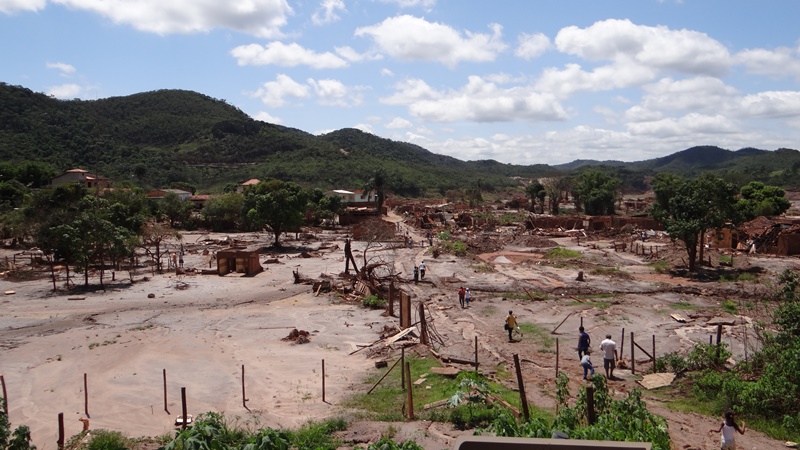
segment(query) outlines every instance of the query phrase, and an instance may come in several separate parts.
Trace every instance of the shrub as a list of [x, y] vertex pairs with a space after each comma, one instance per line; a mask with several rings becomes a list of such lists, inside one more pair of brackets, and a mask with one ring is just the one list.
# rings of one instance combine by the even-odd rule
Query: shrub
[[365, 297], [362, 301], [362, 306], [373, 309], [380, 309], [385, 307], [387, 303], [386, 300], [376, 295], [370, 295]]
[[129, 440], [121, 433], [117, 431], [112, 431], [100, 429], [92, 432], [91, 439], [88, 443], [86, 449], [89, 450], [126, 450], [130, 445]]

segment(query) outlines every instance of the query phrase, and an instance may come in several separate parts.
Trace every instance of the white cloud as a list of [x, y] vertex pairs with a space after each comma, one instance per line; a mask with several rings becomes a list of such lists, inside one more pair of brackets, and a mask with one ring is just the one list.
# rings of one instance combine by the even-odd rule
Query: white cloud
[[372, 134], [375, 134], [373, 126], [369, 124], [359, 123], [360, 124], [353, 125], [352, 128], [358, 129], [364, 132]]
[[406, 104], [410, 113], [425, 120], [440, 122], [469, 121], [480, 122], [491, 122], [525, 120], [529, 121], [550, 120], [566, 120], [567, 114], [553, 94], [535, 91], [527, 87], [499, 88], [496, 84], [477, 76], [470, 76], [466, 85], [459, 89], [442, 92], [435, 91], [421, 80], [409, 80], [396, 86], [397, 92], [381, 101], [388, 104]]
[[46, 5], [46, 0], [0, 0], [0, 13], [7, 14], [12, 14], [21, 11], [38, 11], [44, 9]]
[[340, 18], [337, 13], [337, 11], [347, 11], [343, 0], [322, 0], [318, 9], [312, 14], [312, 22], [317, 25], [321, 25], [331, 23], [339, 20]]
[[316, 80], [308, 78], [307, 83], [313, 89], [318, 99], [320, 104], [324, 105], [341, 106], [351, 106], [360, 104], [363, 99], [359, 89], [349, 88], [339, 80], [327, 79]]
[[384, 126], [388, 129], [405, 129], [413, 127], [413, 123], [406, 119], [398, 117], [395, 117], [388, 123]]
[[647, 122], [629, 123], [628, 128], [633, 136], [647, 136], [653, 138], [666, 138], [678, 136], [691, 136], [696, 142], [702, 135], [713, 135], [731, 133], [736, 132], [737, 128], [736, 124], [728, 118], [719, 114], [715, 115], [707, 115], [696, 113], [691, 113], [678, 118], [664, 118], [659, 120]]
[[253, 97], [258, 98], [265, 104], [271, 107], [280, 107], [287, 103], [285, 97], [302, 98], [307, 98], [309, 95], [309, 87], [305, 85], [298, 83], [288, 76], [284, 74], [279, 74], [274, 81], [264, 83], [262, 87], [252, 94]]
[[560, 30], [554, 41], [559, 51], [593, 61], [604, 61], [625, 62], [627, 66], [637, 64], [660, 70], [670, 70], [682, 73], [718, 76], [724, 74], [732, 63], [728, 50], [721, 44], [704, 33], [688, 30], [672, 30], [663, 26], [653, 27], [634, 24], [628, 20], [611, 19], [597, 22], [587, 28], [582, 29], [575, 26], [566, 27]]
[[60, 72], [62, 76], [68, 76], [76, 71], [75, 67], [71, 65], [64, 63], [46, 63], [46, 67], [50, 69], [55, 69]]
[[272, 115], [264, 111], [259, 111], [253, 118], [256, 120], [267, 122], [267, 123], [280, 124], [283, 122], [280, 118]]
[[681, 80], [674, 80], [670, 78], [665, 78], [643, 87], [644, 95], [640, 104], [633, 108], [633, 116], [645, 117], [653, 114], [644, 111], [671, 111], [714, 112], [733, 109], [737, 93], [736, 89], [727, 85], [722, 81], [716, 78], [702, 76]]
[[382, 59], [382, 55], [373, 52], [359, 53], [352, 48], [348, 46], [341, 47], [335, 47], [336, 53], [343, 58], [351, 62], [358, 62], [366, 60], [377, 60]]
[[545, 52], [552, 47], [551, 43], [548, 37], [542, 33], [532, 34], [522, 33], [518, 39], [518, 45], [515, 51], [515, 55], [526, 60], [530, 60], [542, 55]]
[[545, 69], [535, 85], [536, 89], [554, 94], [562, 98], [567, 97], [578, 91], [603, 91], [640, 85], [655, 78], [658, 72], [645, 66], [621, 62], [597, 68], [591, 71], [585, 71], [577, 64], [569, 64], [562, 70], [553, 68]]
[[402, 15], [385, 19], [379, 24], [356, 29], [355, 35], [371, 37], [380, 50], [395, 58], [405, 61], [436, 61], [451, 67], [461, 62], [482, 62], [493, 61], [499, 52], [503, 51], [506, 47], [501, 38], [502, 26], [495, 24], [491, 25], [492, 34], [475, 33], [467, 31], [462, 33], [444, 24], [428, 22], [424, 19], [406, 15]]
[[407, 8], [420, 7], [430, 11], [436, 3], [436, 0], [381, 0], [382, 2], [387, 3], [393, 3], [397, 5], [402, 8]]
[[771, 118], [792, 117], [796, 117], [800, 116], [800, 92], [796, 91], [768, 91], [746, 96], [741, 99], [741, 114], [750, 117], [767, 117]]
[[61, 4], [71, 8], [90, 11], [108, 18], [116, 23], [127, 24], [141, 31], [156, 33], [161, 35], [178, 33], [180, 34], [204, 32], [219, 28], [225, 28], [265, 38], [281, 37], [280, 28], [287, 23], [287, 16], [294, 12], [286, 0], [231, 0], [224, 2], [212, 0], [62, 0], [50, 0], [54, 3]]
[[758, 49], [750, 49], [739, 52], [733, 56], [736, 62], [745, 66], [750, 73], [761, 75], [765, 75], [777, 78], [786, 77], [793, 77], [800, 80], [800, 55], [797, 50], [785, 47], [781, 47], [774, 50]]
[[62, 84], [64, 85], [54, 86], [49, 88], [46, 93], [51, 96], [61, 99], [71, 99], [78, 98], [83, 91], [83, 89], [80, 85], [76, 84]]
[[318, 69], [344, 68], [349, 64], [343, 59], [329, 52], [317, 53], [304, 48], [297, 43], [285, 44], [276, 40], [264, 46], [257, 44], [252, 44], [235, 47], [231, 52], [232, 56], [237, 59], [237, 64], [241, 66], [252, 65], [275, 65], [285, 67], [294, 67], [303, 65]]
[[380, 73], [382, 76], [393, 77], [394, 75], [394, 74], [391, 70], [387, 68], [382, 68], [384, 69], [381, 69]]

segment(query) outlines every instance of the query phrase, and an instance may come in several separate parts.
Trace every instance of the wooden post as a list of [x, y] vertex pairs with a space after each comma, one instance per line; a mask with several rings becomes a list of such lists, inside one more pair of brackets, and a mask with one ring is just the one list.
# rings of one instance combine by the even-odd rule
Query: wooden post
[[713, 335], [709, 335], [709, 346], [713, 345]]
[[167, 388], [167, 374], [166, 369], [163, 369], [163, 381], [164, 403], [164, 409], [168, 415], [170, 413], [168, 409]]
[[64, 430], [64, 416], [63, 412], [58, 414], [58, 434], [57, 447], [59, 450], [63, 450], [64, 448], [65, 433]]
[[722, 324], [718, 324], [717, 326], [716, 345], [716, 357], [717, 361], [719, 361], [721, 352], [721, 342], [722, 328]]
[[394, 285], [392, 281], [389, 286], [389, 299], [388, 312], [390, 317], [394, 317]]
[[429, 345], [429, 340], [427, 324], [425, 316], [425, 307], [424, 303], [420, 302], [418, 307], [420, 327], [420, 343], [424, 345]]
[[242, 396], [243, 406], [246, 410], [247, 408], [246, 401], [247, 403], [245, 384], [245, 365], [241, 365], [241, 374], [242, 392]]
[[3, 375], [0, 375], [0, 385], [2, 385], [3, 406], [3, 410], [6, 417], [8, 420], [9, 415], [8, 414], [8, 403], [6, 386], [5, 382], [4, 377]]
[[583, 317], [581, 314], [580, 321], [580, 327], [583, 327], [584, 323], [583, 325]]
[[188, 415], [187, 414], [186, 388], [187, 387], [181, 387], [182, 416], [182, 420], [181, 429], [184, 430], [186, 429]]
[[401, 360], [400, 358], [401, 364], [401, 389], [404, 390], [406, 389], [405, 374], [405, 351], [405, 347], [402, 347], [401, 350]]
[[631, 346], [630, 344], [631, 350], [631, 373], [635, 375], [635, 343], [634, 332], [630, 333]]
[[84, 373], [84, 386], [85, 414], [87, 418], [91, 418], [90, 417], [88, 409], [88, 378], [86, 373]]
[[656, 340], [655, 335], [652, 335], [652, 353], [653, 369], [653, 373], [656, 373]]
[[478, 340], [477, 336], [474, 337], [475, 355], [475, 360], [474, 364], [476, 373], [478, 370], [479, 365], [478, 356]]
[[322, 400], [324, 404], [326, 402], [325, 391], [325, 363], [323, 358], [322, 361]]
[[593, 425], [596, 421], [596, 415], [594, 401], [594, 385], [590, 385], [586, 387], [586, 396], [587, 416], [587, 420], [589, 425]]
[[414, 419], [413, 398], [411, 377], [410, 372], [410, 362], [405, 362], [405, 371], [407, 398], [407, 417], [410, 421]]
[[520, 363], [519, 359], [518, 354], [514, 354], [513, 356], [517, 378], [518, 386], [519, 389], [521, 406], [522, 406], [523, 417], [526, 422], [529, 420], [529, 411], [528, 407], [527, 398], [525, 392], [521, 369]]
[[[371, 388], [366, 394], [370, 394], [378, 385], [381, 381], [383, 381], [393, 369], [397, 364], [401, 362], [401, 359], [397, 359], [393, 364], [387, 371]], [[401, 377], [404, 381], [404, 376], [403, 372], [404, 372], [403, 366], [401, 363]]]
[[622, 328], [621, 340], [620, 347], [619, 357], [620, 359], [624, 359], [624, 354], [623, 356], [624, 350], [625, 332], [625, 328]]
[[556, 338], [556, 352], [555, 371], [555, 376], [557, 380], [559, 369], [559, 338]]

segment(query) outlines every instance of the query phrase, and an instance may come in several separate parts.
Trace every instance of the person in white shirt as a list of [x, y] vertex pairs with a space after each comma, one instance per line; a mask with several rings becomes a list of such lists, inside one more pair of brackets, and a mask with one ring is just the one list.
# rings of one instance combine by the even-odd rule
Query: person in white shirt
[[583, 374], [583, 379], [586, 380], [587, 378], [587, 374], [591, 373], [591, 376], [594, 376], [595, 371], [590, 358], [590, 350], [587, 350], [583, 355], [581, 359], [580, 364], [583, 368], [584, 373]]
[[744, 435], [746, 427], [743, 421], [741, 428], [736, 424], [733, 411], [729, 410], [724, 415], [725, 420], [718, 429], [709, 430], [709, 432], [721, 432], [721, 450], [734, 449], [736, 448], [735, 441], [735, 433], [737, 430], [740, 434]]
[[607, 333], [606, 339], [601, 342], [600, 349], [603, 353], [603, 363], [606, 374], [606, 376], [609, 380], [614, 379], [613, 372], [615, 368], [617, 356], [616, 343], [611, 339], [611, 335]]

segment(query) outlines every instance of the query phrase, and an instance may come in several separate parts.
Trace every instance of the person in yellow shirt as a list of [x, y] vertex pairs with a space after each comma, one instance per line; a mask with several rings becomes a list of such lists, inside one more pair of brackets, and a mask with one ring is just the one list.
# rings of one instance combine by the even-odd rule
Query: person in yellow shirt
[[511, 310], [510, 310], [505, 320], [505, 327], [508, 333], [509, 342], [513, 342], [512, 333], [514, 329], [517, 325], [517, 321], [515, 316]]

